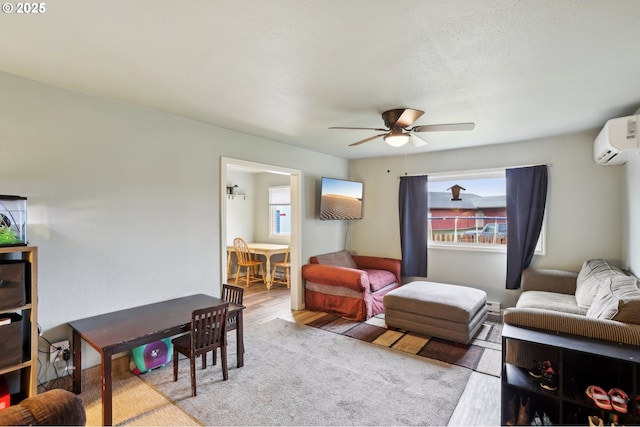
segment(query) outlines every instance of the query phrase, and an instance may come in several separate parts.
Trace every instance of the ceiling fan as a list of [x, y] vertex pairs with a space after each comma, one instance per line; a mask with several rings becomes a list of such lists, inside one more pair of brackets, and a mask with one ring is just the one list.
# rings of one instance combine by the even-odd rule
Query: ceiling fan
[[385, 132], [356, 142], [348, 146], [356, 146], [373, 140], [382, 137], [387, 144], [394, 147], [399, 147], [404, 145], [410, 141], [414, 146], [419, 147], [428, 143], [413, 133], [418, 132], [449, 131], [461, 131], [474, 130], [475, 123], [461, 123], [439, 124], [425, 125], [409, 127], [419, 118], [424, 114], [424, 111], [404, 108], [406, 109], [394, 109], [386, 111], [382, 113], [382, 118], [385, 124], [386, 128], [337, 127], [331, 127], [328, 129], [347, 129], [370, 130]]

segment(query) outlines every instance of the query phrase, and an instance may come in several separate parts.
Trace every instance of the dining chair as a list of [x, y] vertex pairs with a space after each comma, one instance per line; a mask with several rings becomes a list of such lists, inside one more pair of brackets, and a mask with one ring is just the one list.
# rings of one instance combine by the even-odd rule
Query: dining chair
[[196, 397], [196, 382], [195, 359], [200, 356], [202, 360], [202, 369], [206, 368], [206, 353], [213, 350], [213, 365], [216, 365], [216, 350], [220, 348], [222, 364], [223, 380], [228, 380], [226, 329], [229, 305], [227, 301], [217, 306], [194, 310], [192, 314], [190, 333], [172, 339], [173, 349], [173, 371], [174, 383], [178, 378], [178, 353], [182, 354], [190, 359], [190, 372], [192, 397]]
[[[271, 273], [272, 280], [272, 284], [276, 283], [285, 284], [290, 289], [290, 276], [291, 264], [289, 259], [290, 251], [290, 247], [288, 247], [285, 253], [283, 261], [278, 261], [273, 263], [272, 274]], [[282, 269], [282, 277], [278, 278], [276, 274], [278, 268]]]
[[[264, 262], [254, 259], [245, 240], [241, 238], [234, 238], [234, 248], [237, 260], [237, 269], [235, 279], [235, 283], [237, 286], [242, 267], [246, 268], [246, 286], [248, 287], [251, 283], [261, 281], [266, 284], [263, 263]], [[258, 268], [261, 277], [255, 276], [255, 269]]]
[[[243, 305], [243, 300], [244, 288], [227, 284], [223, 284], [222, 290], [222, 294], [221, 299], [226, 302], [232, 303], [234, 304]], [[238, 317], [242, 314], [242, 310], [228, 314], [226, 329], [227, 332], [235, 330], [238, 328]], [[240, 342], [241, 346], [238, 351], [244, 352], [243, 342]]]

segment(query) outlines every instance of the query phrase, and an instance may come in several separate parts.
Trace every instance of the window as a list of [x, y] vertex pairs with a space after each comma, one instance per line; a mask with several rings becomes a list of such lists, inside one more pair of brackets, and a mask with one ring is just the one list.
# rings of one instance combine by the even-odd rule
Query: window
[[[506, 251], [508, 222], [506, 203], [506, 179], [504, 170], [489, 170], [462, 173], [429, 175], [428, 180], [429, 209], [428, 228], [428, 243], [430, 247], [493, 251]], [[544, 226], [536, 250], [536, 254], [543, 254]], [[455, 189], [459, 191], [458, 200], [454, 200]]]
[[270, 230], [270, 237], [287, 237], [291, 235], [291, 216], [290, 193], [290, 186], [279, 186], [277, 187], [269, 187]]

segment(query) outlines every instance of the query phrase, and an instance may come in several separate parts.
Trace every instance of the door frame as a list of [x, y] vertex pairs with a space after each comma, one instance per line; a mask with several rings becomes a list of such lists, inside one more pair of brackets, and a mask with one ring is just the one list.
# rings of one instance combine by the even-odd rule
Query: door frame
[[227, 263], [227, 196], [226, 192], [227, 180], [227, 171], [229, 166], [242, 168], [254, 172], [263, 172], [289, 175], [291, 192], [291, 227], [290, 250], [291, 274], [290, 281], [291, 307], [294, 311], [304, 309], [304, 297], [301, 285], [301, 249], [302, 235], [301, 230], [302, 174], [300, 170], [259, 163], [227, 157], [221, 157], [220, 180], [220, 263], [221, 283], [226, 283], [227, 277], [226, 267]]

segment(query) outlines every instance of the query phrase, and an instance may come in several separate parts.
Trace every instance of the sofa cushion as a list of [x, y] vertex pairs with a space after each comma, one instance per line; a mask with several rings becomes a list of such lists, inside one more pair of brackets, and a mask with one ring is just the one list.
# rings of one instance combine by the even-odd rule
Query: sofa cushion
[[358, 268], [351, 255], [348, 251], [340, 251], [338, 252], [330, 253], [316, 256], [319, 264], [327, 265], [331, 265], [350, 268]]
[[391, 284], [396, 282], [396, 276], [392, 272], [384, 270], [370, 269], [364, 269], [367, 273], [369, 277], [370, 288], [371, 292], [376, 292], [381, 289]]
[[624, 272], [615, 267], [611, 266], [608, 262], [602, 259], [593, 259], [585, 261], [577, 277], [576, 286], [575, 298], [577, 305], [583, 308], [588, 309], [596, 296], [601, 285], [606, 283], [607, 279], [617, 275], [626, 276]]
[[537, 309], [553, 310], [558, 312], [581, 315], [585, 315], [587, 310], [577, 305], [575, 297], [572, 295], [546, 291], [526, 291], [521, 294], [516, 305], [517, 308]]
[[640, 292], [637, 279], [632, 276], [614, 276], [606, 281], [606, 282], [600, 289], [587, 313], [587, 317], [602, 319], [608, 319], [628, 323], [640, 324]]

